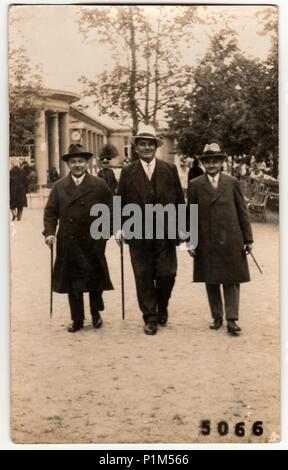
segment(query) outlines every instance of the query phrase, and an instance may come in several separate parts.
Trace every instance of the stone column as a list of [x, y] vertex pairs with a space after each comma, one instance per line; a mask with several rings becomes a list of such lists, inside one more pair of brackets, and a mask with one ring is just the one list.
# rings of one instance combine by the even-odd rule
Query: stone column
[[98, 156], [99, 156], [101, 148], [100, 143], [100, 136], [101, 135], [97, 134], [97, 152]]
[[46, 137], [46, 116], [45, 111], [46, 110], [42, 109], [38, 118], [35, 134], [35, 164], [37, 173], [38, 181], [38, 186], [47, 185], [48, 158], [48, 153]]
[[[69, 116], [68, 112], [66, 113], [61, 113], [59, 116], [59, 145], [60, 157], [68, 152], [69, 145], [70, 141], [69, 132]], [[66, 163], [61, 160], [60, 161], [60, 177], [64, 176], [68, 174], [69, 170]]]
[[51, 115], [51, 119], [50, 124], [51, 128], [50, 133], [51, 131], [51, 137], [50, 146], [51, 144], [50, 155], [51, 156], [50, 163], [51, 167], [49, 168], [55, 167], [59, 172], [59, 124], [58, 113], [56, 113]]
[[[92, 131], [90, 130], [88, 130], [88, 151], [93, 154], [92, 141]], [[89, 162], [89, 167], [91, 174], [93, 173], [93, 155]]]
[[88, 144], [87, 133], [87, 129], [84, 129], [83, 127], [82, 134], [82, 138], [83, 146], [85, 151], [88, 151]]
[[96, 134], [97, 133], [93, 132], [92, 137], [92, 147], [93, 151], [92, 149], [95, 158], [97, 157], [97, 153], [96, 138]]

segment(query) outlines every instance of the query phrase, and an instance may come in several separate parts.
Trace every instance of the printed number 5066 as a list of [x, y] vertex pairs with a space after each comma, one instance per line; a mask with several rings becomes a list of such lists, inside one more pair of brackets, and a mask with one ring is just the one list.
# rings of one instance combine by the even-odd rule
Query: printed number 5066
[[[235, 424], [237, 425], [233, 425], [233, 432], [236, 436], [241, 437], [245, 437], [245, 422], [239, 422]], [[226, 421], [222, 421], [216, 424], [218, 434], [221, 436], [226, 436], [229, 432], [229, 425]], [[255, 421], [252, 425], [251, 433], [256, 436], [261, 436], [263, 433], [263, 421]], [[211, 420], [202, 420], [200, 424], [200, 431], [202, 435], [210, 435], [211, 431]]]

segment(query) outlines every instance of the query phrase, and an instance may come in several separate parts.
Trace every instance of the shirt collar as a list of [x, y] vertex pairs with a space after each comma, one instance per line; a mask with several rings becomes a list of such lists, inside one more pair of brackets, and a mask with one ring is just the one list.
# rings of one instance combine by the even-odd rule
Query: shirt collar
[[214, 181], [218, 184], [220, 176], [220, 172], [218, 173], [213, 177], [207, 173], [208, 178], [210, 182], [210, 184], [213, 180], [214, 178]]
[[[149, 162], [151, 174], [154, 172], [156, 164], [156, 157], [154, 157], [150, 163]], [[142, 166], [145, 172], [147, 172], [148, 163], [145, 161], [141, 159], [140, 159]]]
[[[86, 175], [86, 173], [84, 173], [80, 178], [76, 178], [75, 176], [71, 174], [73, 180], [76, 185], [79, 185], [82, 183]], [[77, 183], [78, 181], [78, 184]]]

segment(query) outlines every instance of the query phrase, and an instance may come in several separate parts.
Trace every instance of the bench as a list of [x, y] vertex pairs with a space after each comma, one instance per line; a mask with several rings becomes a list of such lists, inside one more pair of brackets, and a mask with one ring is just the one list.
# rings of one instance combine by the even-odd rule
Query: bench
[[265, 222], [267, 222], [267, 214], [266, 212], [267, 204], [269, 197], [269, 193], [265, 192], [261, 192], [254, 195], [247, 205], [248, 209], [249, 212], [257, 217], [258, 217]]

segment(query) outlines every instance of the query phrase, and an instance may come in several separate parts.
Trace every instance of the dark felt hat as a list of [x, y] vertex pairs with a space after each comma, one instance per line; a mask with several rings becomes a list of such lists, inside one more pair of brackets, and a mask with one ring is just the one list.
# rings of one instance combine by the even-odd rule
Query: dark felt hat
[[88, 160], [91, 158], [92, 158], [92, 154], [90, 152], [84, 151], [83, 145], [82, 145], [78, 143], [76, 144], [72, 144], [69, 146], [68, 153], [62, 156], [61, 159], [67, 163], [70, 158], [78, 156], [84, 158]]

